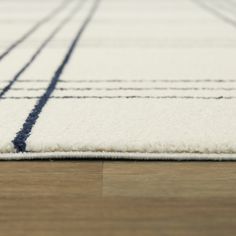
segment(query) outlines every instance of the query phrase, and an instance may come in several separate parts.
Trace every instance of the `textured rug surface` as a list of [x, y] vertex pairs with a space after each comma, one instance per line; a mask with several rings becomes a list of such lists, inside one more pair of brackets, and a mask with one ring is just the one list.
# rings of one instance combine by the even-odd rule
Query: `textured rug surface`
[[236, 1], [232, 0], [88, 0], [47, 1], [28, 0], [0, 0], [0, 159], [61, 158], [119, 158], [142, 159], [208, 159], [213, 160], [236, 159]]

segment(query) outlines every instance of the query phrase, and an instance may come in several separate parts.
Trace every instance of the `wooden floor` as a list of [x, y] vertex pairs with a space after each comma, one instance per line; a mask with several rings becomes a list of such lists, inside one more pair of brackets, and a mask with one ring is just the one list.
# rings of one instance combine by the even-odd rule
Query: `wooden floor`
[[194, 236], [205, 235], [209, 236], [236, 235], [236, 163], [230, 162], [139, 162], [65, 161], [45, 161], [43, 162], [0, 162], [0, 235], [9, 236], [16, 235], [29, 236], [45, 236], [98, 235], [111, 236], [115, 235], [130, 236], [162, 235], [167, 236]]

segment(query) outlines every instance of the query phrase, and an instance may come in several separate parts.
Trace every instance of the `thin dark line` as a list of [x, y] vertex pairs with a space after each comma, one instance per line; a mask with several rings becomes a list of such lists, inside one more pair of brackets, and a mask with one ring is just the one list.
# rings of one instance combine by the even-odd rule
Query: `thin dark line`
[[[71, 88], [55, 88], [55, 90], [60, 91], [123, 91], [121, 90], [128, 91], [139, 91], [166, 90], [177, 90], [183, 91], [188, 90], [192, 91], [193, 90], [200, 91], [202, 90], [219, 91], [223, 90], [228, 91], [232, 91], [236, 90], [236, 88], [234, 87], [224, 88], [220, 87], [216, 88], [210, 87], [198, 87], [200, 88], [194, 87], [187, 87], [183, 88], [173, 87], [166, 87], [140, 88], [134, 88], [130, 87], [124, 88], [126, 87], [110, 88], [103, 88], [105, 87], [99, 88], [94, 88], [90, 87], [78, 88], [73, 87]], [[38, 91], [45, 90], [45, 88], [13, 88], [10, 90], [19, 91]]]
[[25, 71], [35, 60], [40, 54], [47, 45], [55, 36], [73, 17], [75, 15], [82, 5], [83, 2], [79, 1], [79, 3], [76, 8], [72, 9], [72, 10], [67, 17], [62, 20], [59, 24], [52, 32], [43, 42], [38, 48], [28, 61], [17, 73], [9, 83], [4, 87], [0, 93], [0, 98], [4, 96], [11, 88], [13, 85]]
[[157, 79], [149, 80], [137, 79], [131, 80], [116, 79], [112, 80], [61, 80], [58, 82], [67, 83], [74, 83], [72, 82], [79, 83], [124, 83], [122, 82], [129, 83], [143, 83], [147, 82], [154, 83], [176, 83], [195, 83], [208, 82], [212, 83], [217, 82], [221, 83], [230, 82], [236, 82], [236, 80], [223, 80], [219, 79], [213, 80], [208, 79], [202, 80], [189, 80], [185, 79], [181, 80], [173, 80], [169, 79], [163, 80], [155, 80]]
[[214, 8], [213, 8], [207, 4], [206, 5], [203, 1], [199, 0], [190, 0], [194, 3], [203, 9], [211, 13], [223, 21], [229, 24], [234, 27], [236, 27], [236, 21], [222, 13]]
[[[101, 80], [94, 80], [88, 79], [90, 80], [60, 80], [57, 82], [64, 83], [235, 83], [236, 81], [236, 80], [232, 79], [227, 80], [221, 79], [208, 79], [200, 80], [202, 79], [196, 80], [189, 80], [185, 79], [181, 80], [172, 80], [174, 79], [166, 80], [161, 79], [159, 80], [151, 80], [137, 79], [133, 80], [121, 79]], [[27, 80], [23, 79], [16, 82], [19, 83], [39, 83], [48, 82], [48, 80], [41, 79], [39, 80]], [[9, 80], [1, 80], [0, 83], [10, 82], [9, 81]]]
[[[148, 48], [152, 49], [161, 48], [171, 48], [186, 49], [184, 48], [191, 49], [195, 49], [200, 48], [198, 49], [211, 48], [217, 49], [226, 48], [230, 48], [234, 49], [236, 48], [236, 44], [234, 43], [228, 43], [214, 44], [214, 43], [210, 45], [189, 45], [191, 44], [183, 45], [174, 44], [164, 45], [157, 45], [153, 44], [143, 45], [134, 44], [130, 45], [126, 44], [120, 45], [111, 45], [102, 44], [104, 45], [90, 44], [84, 42], [82, 46], [81, 44], [81, 48], [100, 48], [105, 49], [114, 48], [118, 49], [131, 48], [140, 49], [140, 48], [144, 49]], [[54, 44], [50, 46], [50, 48], [55, 49], [60, 49], [63, 45], [64, 47], [65, 42], [61, 43], [54, 43]], [[33, 42], [32, 44], [28, 43], [26, 48], [34, 48], [35, 44]], [[1, 44], [0, 47], [1, 49]]]
[[60, 12], [65, 9], [66, 5], [67, 5], [72, 2], [70, 1], [64, 1], [60, 6], [55, 9], [48, 15], [40, 21], [35, 25], [28, 31], [18, 39], [3, 52], [0, 56], [0, 61], [6, 56], [15, 48], [25, 40], [32, 34], [40, 27], [44, 24], [51, 20], [53, 18]]
[[[47, 98], [50, 99], [196, 99], [211, 100], [230, 99], [236, 99], [236, 96], [189, 96], [51, 96]], [[19, 100], [24, 99], [39, 99], [42, 97], [38, 96], [34, 96], [36, 97], [31, 96], [17, 97], [12, 96], [10, 97], [6, 97], [0, 98], [4, 100], [13, 99]], [[22, 141], [22, 138], [20, 141], [19, 139], [21, 136], [19, 138], [18, 135], [20, 135], [23, 130], [23, 128], [17, 135], [16, 137], [13, 142], [15, 146], [16, 145], [20, 145], [19, 149], [23, 144]], [[19, 141], [16, 143], [14, 142]], [[26, 124], [27, 123], [23, 124], [26, 125]], [[27, 135], [26, 139], [28, 137]], [[18, 138], [16, 140], [17, 136]], [[29, 119], [28, 122], [30, 121]]]
[[26, 141], [27, 139], [30, 135], [31, 131], [39, 116], [39, 115], [50, 98], [50, 97], [54, 90], [63, 71], [70, 59], [83, 33], [90, 22], [91, 21], [94, 14], [97, 9], [100, 2], [100, 0], [95, 0], [89, 12], [78, 31], [69, 48], [62, 62], [59, 66], [51, 80], [51, 81], [45, 92], [38, 100], [33, 109], [28, 116], [25, 121], [21, 129], [16, 135], [16, 136], [13, 141], [12, 141], [17, 152], [24, 152], [26, 149]]

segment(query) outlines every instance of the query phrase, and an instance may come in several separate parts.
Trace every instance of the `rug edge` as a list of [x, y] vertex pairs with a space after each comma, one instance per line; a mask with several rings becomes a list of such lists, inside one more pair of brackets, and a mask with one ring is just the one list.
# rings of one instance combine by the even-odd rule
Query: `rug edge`
[[41, 152], [33, 153], [0, 153], [0, 160], [40, 160], [59, 159], [63, 160], [76, 159], [83, 159], [87, 160], [92, 159], [117, 160], [207, 160], [217, 161], [226, 160], [232, 160], [236, 161], [236, 153], [229, 154], [225, 153], [143, 153], [121, 152], [92, 152], [87, 151], [83, 152], [51, 152], [39, 153]]

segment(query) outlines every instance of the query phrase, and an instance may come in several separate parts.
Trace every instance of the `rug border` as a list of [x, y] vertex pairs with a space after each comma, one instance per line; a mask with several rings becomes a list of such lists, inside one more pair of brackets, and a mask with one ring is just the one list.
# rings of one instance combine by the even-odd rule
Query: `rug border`
[[0, 153], [0, 160], [36, 160], [59, 159], [65, 160], [74, 159], [95, 159], [114, 160], [118, 160], [116, 159], [123, 160], [210, 160], [215, 161], [228, 160], [232, 160], [236, 161], [236, 153], [229, 154], [225, 153], [152, 153], [118, 152], [92, 152], [86, 151], [84, 152], [42, 152], [10, 153]]

